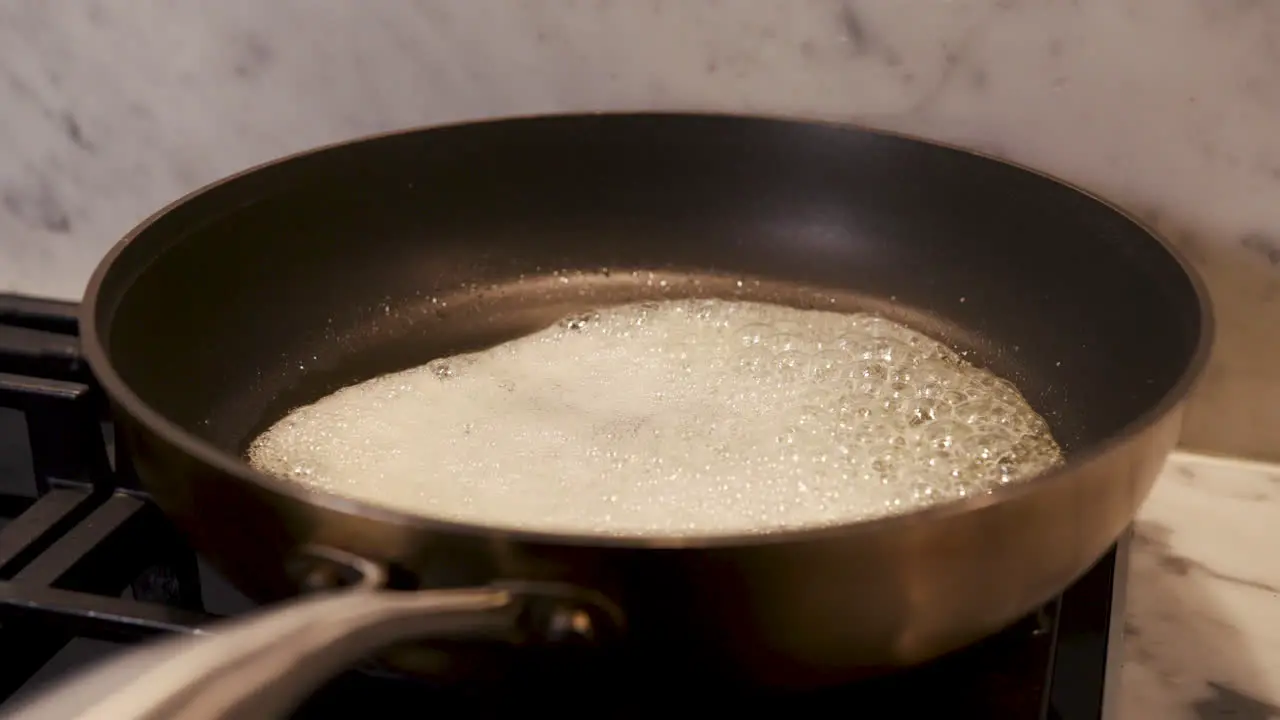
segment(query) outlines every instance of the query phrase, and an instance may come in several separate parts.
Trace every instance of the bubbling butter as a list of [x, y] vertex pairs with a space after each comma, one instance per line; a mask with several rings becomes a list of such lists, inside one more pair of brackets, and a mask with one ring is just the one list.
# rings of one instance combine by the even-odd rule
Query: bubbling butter
[[357, 384], [291, 412], [254, 441], [247, 455], [256, 468], [316, 490], [447, 520], [551, 532], [640, 536], [697, 536], [768, 532], [860, 521], [966, 498], [1035, 476], [1064, 461], [1047, 425], [1011, 383], [968, 363], [946, 346], [912, 329], [877, 316], [808, 310], [761, 303], [697, 299], [631, 304], [599, 310], [482, 351], [450, 357]]

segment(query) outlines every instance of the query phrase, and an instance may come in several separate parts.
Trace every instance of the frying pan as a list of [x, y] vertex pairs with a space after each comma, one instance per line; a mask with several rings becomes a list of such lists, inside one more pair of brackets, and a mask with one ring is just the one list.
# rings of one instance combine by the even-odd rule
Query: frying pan
[[[1211, 339], [1211, 313], [1200, 283], [1172, 248], [1109, 204], [1043, 175], [955, 148], [850, 126], [714, 115], [626, 114], [507, 119], [382, 135], [273, 162], [197, 191], [149, 219], [114, 248], [93, 275], [83, 304], [83, 351], [115, 408], [120, 433], [148, 492], [205, 556], [245, 594], [273, 605], [260, 615], [223, 624], [212, 636], [146, 650], [168, 662], [123, 684], [99, 711], [105, 717], [261, 717], [282, 710], [329, 672], [406, 637], [423, 640], [388, 660], [419, 671], [443, 644], [584, 645], [617, 649], [646, 675], [789, 689], [831, 684], [924, 662], [994, 633], [1059, 593], [1101, 556], [1134, 517], [1177, 438], [1183, 401], [1204, 366]], [[638, 537], [567, 535], [447, 521], [311, 491], [252, 470], [242, 458], [248, 442], [287, 411], [354, 382], [537, 330], [572, 312], [623, 301], [693, 295], [760, 300], [804, 306], [824, 297], [839, 309], [876, 311], [923, 329], [1016, 383], [1065, 448], [1069, 461], [1055, 472], [979, 497], [872, 522], [744, 536]], [[653, 271], [670, 283], [642, 282]]]

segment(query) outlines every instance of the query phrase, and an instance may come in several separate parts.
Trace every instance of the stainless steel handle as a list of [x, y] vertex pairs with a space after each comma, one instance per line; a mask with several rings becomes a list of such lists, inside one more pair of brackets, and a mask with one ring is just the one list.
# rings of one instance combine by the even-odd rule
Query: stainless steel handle
[[322, 682], [366, 656], [403, 640], [438, 638], [516, 637], [527, 622], [528, 604], [538, 608], [538, 600], [551, 600], [536, 615], [534, 633], [547, 640], [589, 636], [596, 630], [592, 617], [578, 602], [614, 614], [617, 609], [581, 591], [526, 584], [500, 587], [453, 590], [388, 591], [380, 589], [386, 578], [379, 568], [358, 559], [343, 559], [361, 573], [355, 585], [286, 602], [244, 618], [216, 623], [208, 632], [146, 646], [44, 692], [33, 703], [3, 716], [12, 720], [211, 720], [283, 717]]
[[512, 624], [511, 614], [499, 611], [512, 605], [510, 592], [492, 589], [397, 592], [360, 589], [338, 590], [289, 602], [247, 618], [217, 624], [209, 634], [163, 641], [58, 687], [11, 717], [17, 720], [199, 720], [282, 717], [325, 680], [369, 654], [398, 641], [418, 637], [502, 631]]

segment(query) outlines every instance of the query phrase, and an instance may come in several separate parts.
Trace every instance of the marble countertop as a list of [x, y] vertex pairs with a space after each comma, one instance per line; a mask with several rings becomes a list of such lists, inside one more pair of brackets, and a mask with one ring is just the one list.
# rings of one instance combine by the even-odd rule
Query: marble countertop
[[1280, 466], [1180, 453], [1173, 456], [1140, 514], [1132, 545], [1117, 718], [1121, 720], [1170, 720], [1220, 718], [1258, 719], [1280, 718], [1280, 552]]

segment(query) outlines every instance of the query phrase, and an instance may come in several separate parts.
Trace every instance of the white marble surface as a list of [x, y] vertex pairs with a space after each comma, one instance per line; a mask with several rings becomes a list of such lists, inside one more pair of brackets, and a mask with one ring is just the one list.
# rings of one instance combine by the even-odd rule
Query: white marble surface
[[188, 190], [248, 165], [313, 145], [386, 129], [482, 116], [567, 110], [677, 108], [748, 110], [860, 120], [983, 148], [1066, 176], [1143, 213], [1181, 246], [1208, 276], [1221, 316], [1220, 349], [1188, 417], [1186, 441], [1216, 451], [1280, 459], [1280, 314], [1280, 2], [1261, 0], [737, 0], [432, 0], [356, 3], [345, 0], [81, 0], [0, 0], [0, 289], [77, 297], [94, 263], [117, 237], [152, 210]]
[[1118, 720], [1207, 720], [1211, 718], [1263, 719], [1280, 717], [1280, 552], [1280, 466], [1175, 453], [1140, 515], [1131, 552], [1123, 659], [1119, 690]]

